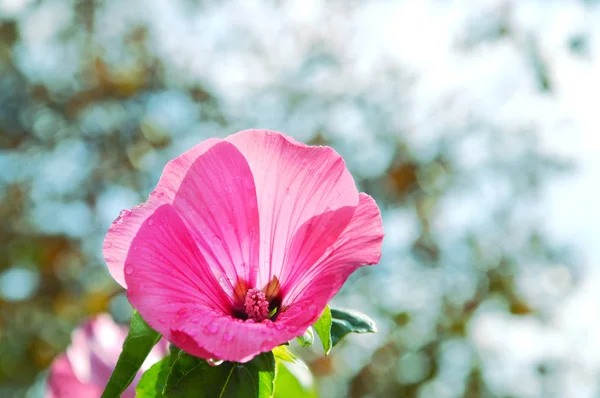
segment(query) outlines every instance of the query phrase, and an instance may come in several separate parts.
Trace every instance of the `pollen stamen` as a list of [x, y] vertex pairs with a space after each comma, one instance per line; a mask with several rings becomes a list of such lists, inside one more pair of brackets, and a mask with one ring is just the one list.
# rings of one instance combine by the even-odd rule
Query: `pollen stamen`
[[269, 318], [269, 302], [266, 298], [265, 293], [258, 289], [253, 288], [248, 290], [246, 295], [245, 302], [245, 310], [248, 317], [256, 322], [260, 322], [265, 319]]

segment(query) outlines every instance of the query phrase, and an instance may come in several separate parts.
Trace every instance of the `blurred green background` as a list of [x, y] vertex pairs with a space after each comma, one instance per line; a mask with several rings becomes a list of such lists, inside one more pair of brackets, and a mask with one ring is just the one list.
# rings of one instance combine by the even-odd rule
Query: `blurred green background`
[[71, 329], [88, 315], [109, 310], [117, 320], [125, 323], [132, 312], [120, 288], [108, 277], [100, 247], [107, 228], [120, 211], [146, 200], [166, 162], [204, 139], [254, 127], [279, 130], [307, 143], [331, 145], [345, 158], [361, 189], [374, 196], [382, 209], [386, 234], [381, 264], [355, 273], [335, 300], [335, 305], [362, 310], [378, 320], [379, 334], [348, 337], [327, 359], [318, 350], [303, 350], [323, 397], [579, 397], [600, 397], [600, 275], [598, 271], [600, 203], [600, 3], [592, 0], [352, 1], [298, 0], [294, 1], [110, 0], [0, 0], [0, 397], [39, 397], [43, 389], [45, 367], [68, 345]]

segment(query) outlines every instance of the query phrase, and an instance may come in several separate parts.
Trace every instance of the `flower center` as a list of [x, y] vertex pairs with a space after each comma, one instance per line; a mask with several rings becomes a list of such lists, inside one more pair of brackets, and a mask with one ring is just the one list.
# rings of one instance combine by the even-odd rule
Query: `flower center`
[[254, 288], [248, 290], [246, 295], [245, 302], [245, 310], [248, 317], [249, 318], [257, 322], [259, 322], [269, 317], [269, 302], [266, 298], [266, 295], [261, 290]]

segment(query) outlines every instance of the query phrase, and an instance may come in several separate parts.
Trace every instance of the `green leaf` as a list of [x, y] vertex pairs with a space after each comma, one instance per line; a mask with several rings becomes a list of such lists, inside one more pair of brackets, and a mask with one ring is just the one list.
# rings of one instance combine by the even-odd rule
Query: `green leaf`
[[242, 364], [231, 362], [224, 362], [217, 366], [212, 366], [203, 360], [192, 356], [182, 351], [174, 362], [163, 393], [165, 398], [176, 397], [219, 398], [235, 397], [262, 398], [270, 398], [274, 395], [275, 359], [271, 352], [261, 354], [248, 363]]
[[332, 323], [331, 330], [332, 346], [334, 346], [345, 336], [349, 333], [373, 333], [377, 332], [376, 324], [371, 318], [366, 315], [356, 311], [348, 310], [331, 309]]
[[131, 319], [129, 332], [124, 342], [122, 351], [115, 367], [102, 395], [102, 398], [111, 398], [120, 397], [121, 393], [127, 388], [132, 381], [155, 344], [160, 340], [161, 335], [150, 327], [142, 318], [136, 310]]
[[277, 361], [277, 375], [275, 381], [275, 391], [274, 398], [317, 398], [318, 396], [316, 387], [312, 375], [305, 364], [298, 359], [299, 363], [285, 363], [281, 361]]
[[312, 327], [309, 327], [303, 335], [296, 338], [302, 347], [306, 347], [311, 346], [314, 342], [314, 335]]
[[281, 345], [274, 348], [272, 351], [276, 359], [279, 359], [288, 362], [295, 362], [297, 359], [295, 355], [285, 346]]
[[156, 363], [144, 373], [140, 381], [136, 387], [136, 398], [148, 398], [163, 397], [162, 392], [170, 371], [170, 357], [167, 357]]
[[332, 319], [330, 307], [326, 306], [324, 311], [319, 319], [313, 326], [318, 335], [323, 347], [325, 354], [328, 355], [332, 347], [331, 334]]
[[160, 361], [156, 363], [144, 373], [140, 381], [136, 387], [136, 398], [159, 398], [163, 397], [163, 390], [172, 365], [175, 359], [177, 359], [180, 349], [170, 343], [169, 350], [171, 354]]

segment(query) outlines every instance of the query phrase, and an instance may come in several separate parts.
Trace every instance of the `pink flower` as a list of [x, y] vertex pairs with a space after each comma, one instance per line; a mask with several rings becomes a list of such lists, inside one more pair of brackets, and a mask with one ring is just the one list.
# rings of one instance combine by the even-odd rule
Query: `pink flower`
[[378, 263], [380, 257], [383, 232], [379, 209], [371, 197], [357, 191], [354, 181], [341, 157], [331, 148], [306, 146], [276, 131], [246, 130], [223, 139], [206, 140], [167, 164], [156, 188], [145, 203], [131, 210], [124, 210], [109, 229], [103, 247], [104, 255], [112, 276], [126, 288], [130, 302], [150, 325], [183, 350], [198, 357], [244, 362], [300, 335], [317, 320], [325, 307], [353, 271], [362, 265]]
[[[80, 397], [91, 398], [100, 397], [116, 364], [128, 331], [126, 327], [117, 325], [108, 315], [100, 315], [74, 331], [72, 335], [72, 343], [65, 353], [55, 359], [50, 369], [48, 379], [48, 388], [44, 398], [63, 398]], [[162, 340], [154, 348], [148, 357], [142, 369], [121, 397], [135, 397], [135, 388], [143, 372], [167, 354], [166, 340]]]

